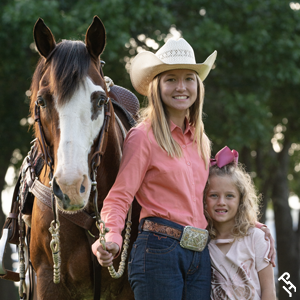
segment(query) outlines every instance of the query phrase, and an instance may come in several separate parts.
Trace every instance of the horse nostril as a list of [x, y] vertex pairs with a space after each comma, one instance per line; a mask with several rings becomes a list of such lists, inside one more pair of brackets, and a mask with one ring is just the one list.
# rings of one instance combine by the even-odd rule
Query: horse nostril
[[52, 181], [52, 186], [54, 195], [62, 201], [63, 201], [64, 197], [64, 195], [62, 191], [57, 183], [55, 177]]
[[80, 193], [82, 194], [86, 192], [86, 187], [88, 187], [88, 179], [86, 175], [83, 175], [83, 179], [81, 183], [80, 189]]

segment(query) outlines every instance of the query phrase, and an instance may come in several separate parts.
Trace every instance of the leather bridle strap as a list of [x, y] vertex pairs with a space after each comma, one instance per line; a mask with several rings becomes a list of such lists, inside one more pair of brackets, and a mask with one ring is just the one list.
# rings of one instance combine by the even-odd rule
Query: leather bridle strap
[[[51, 166], [49, 167], [53, 166], [53, 159], [50, 154], [48, 150], [44, 135], [40, 118], [40, 107], [36, 101], [35, 103], [35, 122], [37, 122], [39, 130], [41, 143], [42, 145], [42, 150], [44, 157], [46, 165], [46, 169], [47, 167], [47, 165]], [[50, 161], [49, 164], [48, 163], [48, 157]]]
[[[97, 189], [97, 170], [101, 162], [103, 156], [106, 150], [108, 138], [108, 132], [110, 123], [112, 104], [109, 97], [104, 105], [104, 121], [100, 132], [99, 137], [98, 143], [91, 160], [91, 168], [92, 186], [92, 190], [94, 193], [94, 209], [96, 217], [96, 221], [100, 219], [100, 213], [98, 208], [97, 199], [98, 194]], [[94, 300], [100, 299], [101, 293], [101, 267], [95, 255], [92, 254], [93, 269], [94, 287]]]
[[91, 160], [92, 171], [96, 170], [99, 166], [101, 163], [102, 157], [105, 152], [107, 146], [108, 136], [109, 124], [110, 126], [111, 108], [112, 104], [111, 102], [109, 97], [104, 105], [104, 120], [99, 136], [98, 143]]
[[[59, 210], [59, 215], [67, 219], [80, 227], [90, 231], [95, 223], [95, 219], [87, 212], [83, 210], [81, 210], [71, 214], [63, 212], [64, 211]], [[42, 183], [36, 178], [32, 184], [30, 188], [31, 193], [41, 202], [47, 206], [52, 210], [52, 204], [51, 199], [52, 193], [50, 188], [46, 186]]]

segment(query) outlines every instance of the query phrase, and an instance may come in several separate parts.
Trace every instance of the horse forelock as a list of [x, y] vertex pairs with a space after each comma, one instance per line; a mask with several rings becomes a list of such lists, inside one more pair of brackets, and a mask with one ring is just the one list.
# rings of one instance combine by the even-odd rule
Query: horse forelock
[[60, 43], [59, 43], [48, 58], [45, 64], [45, 68], [49, 70], [49, 83], [52, 94], [53, 93], [54, 97], [58, 99], [58, 105], [68, 102], [76, 90], [87, 75], [91, 62], [91, 57], [84, 43], [80, 41], [74, 41], [64, 40]]

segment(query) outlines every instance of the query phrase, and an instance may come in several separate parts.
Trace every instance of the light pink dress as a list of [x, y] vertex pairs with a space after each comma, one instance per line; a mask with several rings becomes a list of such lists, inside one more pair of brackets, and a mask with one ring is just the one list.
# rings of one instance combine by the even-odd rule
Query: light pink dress
[[[216, 300], [257, 300], [261, 299], [261, 291], [258, 272], [267, 267], [270, 263], [267, 257], [270, 247], [269, 241], [265, 241], [264, 232], [256, 228], [250, 228], [248, 232], [248, 236], [233, 241], [233, 239], [226, 239], [211, 240], [208, 246], [210, 251], [212, 274], [211, 299]], [[226, 255], [218, 248], [217, 244], [222, 243], [227, 243], [229, 242], [234, 242]]]

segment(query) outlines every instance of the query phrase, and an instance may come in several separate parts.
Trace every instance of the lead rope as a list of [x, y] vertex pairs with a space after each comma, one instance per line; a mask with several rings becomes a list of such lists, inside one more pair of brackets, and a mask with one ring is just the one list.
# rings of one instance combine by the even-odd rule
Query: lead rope
[[[131, 223], [132, 209], [132, 205], [131, 205], [128, 212], [127, 220], [126, 225], [124, 242], [123, 249], [121, 256], [121, 260], [119, 266], [118, 272], [117, 273], [113, 265], [109, 267], [108, 268], [110, 274], [112, 278], [116, 279], [120, 278], [123, 274], [125, 270], [126, 262], [130, 240], [130, 236], [132, 221]], [[96, 225], [99, 231], [99, 241], [101, 244], [104, 250], [106, 250], [106, 242], [105, 235], [109, 232], [109, 228], [105, 227], [105, 223], [102, 219], [101, 221], [100, 215], [98, 210], [97, 199], [98, 195], [97, 188], [97, 183], [95, 179], [96, 177], [96, 170], [94, 170], [93, 175], [92, 190], [93, 188], [94, 194], [94, 203], [96, 214]]]
[[35, 122], [37, 122], [39, 130], [41, 142], [40, 144], [42, 149], [46, 166], [45, 171], [46, 175], [47, 166], [51, 167], [50, 168], [49, 176], [50, 182], [49, 182], [51, 189], [51, 194], [52, 208], [54, 216], [54, 220], [50, 224], [49, 232], [51, 233], [52, 237], [50, 244], [50, 246], [52, 253], [53, 263], [54, 261], [53, 270], [53, 282], [57, 285], [60, 281], [60, 271], [61, 263], [59, 231], [60, 231], [60, 223], [58, 219], [58, 207], [56, 201], [56, 197], [54, 196], [52, 184], [53, 174], [53, 159], [48, 150], [44, 135], [40, 118], [40, 107], [38, 102], [36, 100], [35, 105]]
[[[123, 274], [125, 270], [126, 262], [130, 240], [131, 224], [132, 224], [131, 220], [132, 206], [130, 206], [130, 208], [128, 212], [128, 216], [126, 224], [124, 244], [123, 246], [123, 250], [121, 256], [121, 260], [119, 266], [118, 272], [116, 272], [114, 267], [113, 265], [108, 267], [109, 272], [112, 278], [116, 279], [120, 278]], [[96, 221], [96, 225], [99, 231], [99, 241], [101, 244], [104, 250], [106, 250], [106, 246], [105, 245], [106, 241], [105, 238], [105, 234], [109, 232], [109, 228], [105, 227], [105, 225], [104, 221], [100, 220]], [[101, 227], [101, 223], [102, 225], [102, 230]]]

